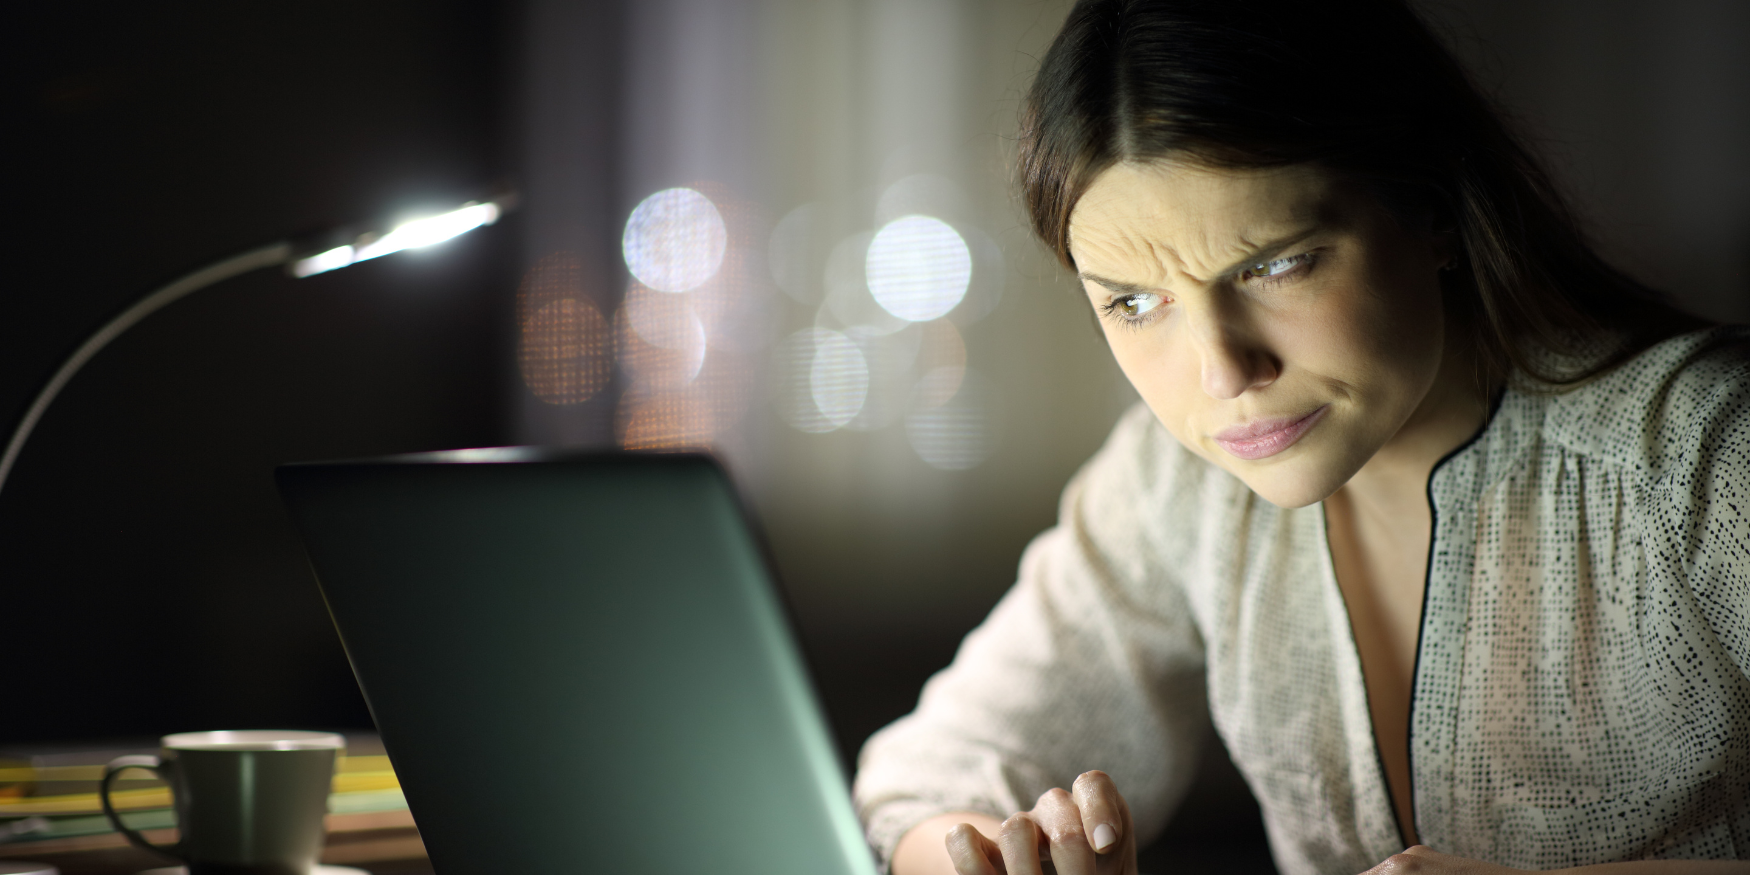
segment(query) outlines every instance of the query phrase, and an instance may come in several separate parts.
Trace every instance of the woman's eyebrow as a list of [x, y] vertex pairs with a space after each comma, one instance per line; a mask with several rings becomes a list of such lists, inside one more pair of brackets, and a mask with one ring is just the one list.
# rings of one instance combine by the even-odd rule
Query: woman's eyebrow
[[[1266, 257], [1277, 253], [1316, 234], [1321, 228], [1311, 227], [1274, 239], [1253, 247], [1247, 255], [1220, 271], [1218, 275], [1225, 276], [1251, 266]], [[1161, 290], [1155, 287], [1119, 281], [1084, 272], [1078, 272], [1079, 279], [1095, 283], [1119, 294], [1133, 294], [1150, 293]]]
[[1223, 276], [1235, 273], [1245, 268], [1252, 266], [1262, 259], [1275, 254], [1288, 247], [1303, 241], [1322, 230], [1320, 226], [1313, 226], [1266, 242], [1256, 246], [1247, 255], [1230, 265], [1221, 272]]
[[1119, 294], [1137, 294], [1153, 292], [1153, 288], [1146, 286], [1118, 281], [1083, 272], [1078, 272], [1078, 277], [1083, 280], [1095, 283]]

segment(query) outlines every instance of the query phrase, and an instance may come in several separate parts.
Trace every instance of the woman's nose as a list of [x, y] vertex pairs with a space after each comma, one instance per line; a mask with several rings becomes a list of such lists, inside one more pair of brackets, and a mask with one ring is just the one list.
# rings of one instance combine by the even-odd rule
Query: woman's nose
[[1280, 363], [1234, 314], [1207, 310], [1193, 316], [1191, 321], [1200, 360], [1201, 387], [1210, 397], [1222, 400], [1233, 400], [1248, 390], [1270, 385], [1280, 373]]

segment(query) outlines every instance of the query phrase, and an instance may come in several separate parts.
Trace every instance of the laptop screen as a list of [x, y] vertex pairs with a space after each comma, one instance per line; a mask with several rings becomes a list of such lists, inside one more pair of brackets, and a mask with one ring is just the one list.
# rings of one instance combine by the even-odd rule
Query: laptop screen
[[672, 454], [550, 454], [525, 449], [424, 454], [380, 460], [283, 466], [276, 473], [330, 611], [437, 871], [451, 875], [478, 872], [735, 872], [873, 875], [874, 871], [830, 738], [760, 550], [722, 470], [705, 456]]

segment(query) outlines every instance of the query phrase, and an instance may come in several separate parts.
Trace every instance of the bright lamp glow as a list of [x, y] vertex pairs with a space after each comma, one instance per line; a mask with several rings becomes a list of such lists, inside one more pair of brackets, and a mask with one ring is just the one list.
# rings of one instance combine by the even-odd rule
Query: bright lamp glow
[[338, 247], [295, 261], [291, 267], [292, 275], [303, 278], [407, 249], [433, 245], [450, 239], [475, 228], [494, 223], [501, 215], [500, 207], [495, 203], [490, 202], [481, 204], [469, 204], [452, 211], [403, 223], [381, 237], [351, 245]]
[[495, 204], [487, 203], [462, 207], [454, 211], [405, 223], [377, 240], [358, 248], [353, 259], [354, 263], [407, 249], [428, 246], [445, 241], [473, 229], [496, 221], [499, 211]]
[[354, 262], [355, 256], [354, 246], [344, 245], [294, 262], [291, 269], [294, 276], [301, 278], [347, 266]]

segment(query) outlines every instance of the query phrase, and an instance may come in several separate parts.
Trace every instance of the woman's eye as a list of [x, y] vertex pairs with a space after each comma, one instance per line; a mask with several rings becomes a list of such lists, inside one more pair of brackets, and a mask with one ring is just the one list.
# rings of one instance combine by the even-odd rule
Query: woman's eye
[[1122, 296], [1112, 300], [1111, 309], [1126, 318], [1135, 318], [1156, 309], [1163, 302], [1161, 296], [1148, 293], [1139, 293]]
[[1281, 277], [1291, 272], [1309, 261], [1311, 257], [1307, 254], [1286, 257], [1259, 262], [1244, 269], [1241, 273], [1242, 279], [1267, 279]]

